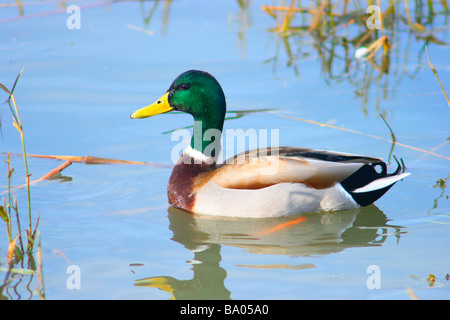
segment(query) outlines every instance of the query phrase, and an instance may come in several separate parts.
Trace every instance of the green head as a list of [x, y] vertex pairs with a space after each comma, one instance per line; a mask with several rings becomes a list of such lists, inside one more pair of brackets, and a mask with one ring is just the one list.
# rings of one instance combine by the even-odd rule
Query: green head
[[[217, 80], [207, 72], [195, 70], [189, 70], [179, 75], [173, 82], [168, 90], [161, 98], [151, 105], [137, 111], [130, 116], [133, 118], [144, 118], [174, 110], [184, 112], [192, 115], [195, 121], [194, 128], [194, 133], [191, 142], [191, 147], [201, 152], [212, 142], [210, 141], [203, 141], [204, 133], [209, 129], [216, 129], [222, 131], [226, 109], [226, 103], [223, 91]], [[200, 140], [202, 144], [195, 143]]]

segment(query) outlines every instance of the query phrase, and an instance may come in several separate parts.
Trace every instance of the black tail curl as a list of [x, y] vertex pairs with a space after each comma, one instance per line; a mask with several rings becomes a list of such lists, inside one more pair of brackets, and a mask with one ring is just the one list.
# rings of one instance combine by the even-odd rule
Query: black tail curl
[[[356, 190], [365, 186], [366, 186], [376, 180], [387, 177], [398, 175], [405, 170], [405, 167], [401, 165], [399, 161], [394, 157], [398, 165], [396, 170], [393, 173], [387, 174], [387, 167], [386, 163], [382, 161], [364, 165], [354, 173], [343, 181], [340, 183], [343, 187], [353, 198], [359, 205], [364, 206], [370, 205], [386, 193], [395, 183], [395, 182], [383, 188], [378, 189], [366, 192], [353, 192]], [[377, 167], [381, 167], [381, 172], [377, 172]]]

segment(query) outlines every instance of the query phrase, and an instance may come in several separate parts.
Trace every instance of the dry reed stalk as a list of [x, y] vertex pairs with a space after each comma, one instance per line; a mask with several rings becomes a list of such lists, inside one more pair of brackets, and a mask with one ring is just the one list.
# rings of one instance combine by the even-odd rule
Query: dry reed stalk
[[417, 151], [421, 152], [448, 160], [450, 160], [450, 158], [443, 155], [415, 147], [395, 141], [372, 135], [360, 132], [353, 130], [340, 127], [329, 124], [323, 123], [317, 121], [306, 119], [301, 118], [293, 116], [279, 115], [279, 116], [292, 119], [309, 123], [325, 127], [327, 127], [344, 131], [376, 139], [384, 141], [407, 148]]
[[[139, 165], [143, 165], [168, 168], [173, 167], [173, 165], [169, 165], [160, 163], [153, 163], [137, 161], [132, 161], [116, 159], [106, 158], [91, 156], [77, 156], [55, 155], [28, 154], [27, 156], [37, 158], [50, 159], [66, 161], [70, 160], [70, 161], [78, 163], [93, 164], [120, 164]], [[11, 153], [11, 155], [16, 156], [23, 156], [20, 154], [15, 154]]]
[[[30, 185], [35, 184], [48, 179], [55, 175], [59, 173], [66, 168], [72, 164], [72, 161], [68, 160], [63, 163], [40, 178], [36, 180], [31, 181], [27, 184], [21, 185], [14, 188], [11, 190], [13, 191], [17, 189], [20, 189]], [[9, 190], [5, 191], [2, 193], [11, 192]]]
[[361, 43], [362, 43], [374, 32], [375, 32], [376, 29], [369, 29], [369, 30], [355, 45], [355, 47], [359, 47]]
[[425, 46], [427, 57], [428, 62], [430, 67], [438, 82], [442, 91], [449, 106], [450, 108], [450, 102], [448, 97], [441, 82], [439, 78], [436, 70], [433, 65], [432, 65], [430, 61], [428, 52], [426, 44]]
[[17, 236], [9, 243], [7, 253], [7, 259], [9, 264], [11, 264], [12, 259], [13, 259], [15, 247], [16, 247]]
[[292, 0], [289, 10], [285, 16], [283, 22], [283, 24], [280, 31], [283, 32], [287, 31], [290, 27], [290, 24], [293, 17], [294, 13], [295, 0]]
[[[66, 13], [67, 8], [65, 6], [64, 8], [52, 10], [52, 11], [43, 12], [39, 12], [22, 15], [17, 15], [19, 16], [3, 19], [0, 20], [0, 23], [3, 23], [10, 22], [22, 19], [31, 18], [41, 17], [46, 16], [53, 15], [57, 14]], [[113, 2], [112, 0], [105, 0], [107, 1], [97, 2], [92, 3], [84, 6], [80, 6], [80, 9], [84, 9], [89, 8], [103, 6], [109, 4]], [[44, 3], [46, 2], [41, 2]]]
[[[272, 16], [274, 16], [274, 12], [272, 11], [278, 11], [282, 12], [287, 11], [291, 11], [296, 12], [313, 14], [313, 15], [317, 14], [317, 11], [307, 9], [299, 8], [295, 8], [291, 9], [290, 7], [278, 6], [273, 6], [263, 5], [261, 8], [262, 10]], [[332, 13], [331, 11], [330, 15], [338, 17], [342, 16], [344, 14]]]
[[[58, 0], [51, 0], [53, 1], [47, 0], [44, 2], [45, 1], [39, 0], [41, 1], [32, 1], [26, 2], [18, 1], [14, 3], [8, 3], [0, 4], [0, 8], [3, 7], [19, 7], [31, 5], [36, 5], [51, 4], [55, 3], [60, 4], [64, 3], [66, 1]], [[71, 2], [82, 2], [87, 0], [71, 0]]]
[[66, 168], [72, 164], [72, 161], [68, 160], [56, 168], [52, 170], [51, 171], [40, 178], [31, 182], [32, 183], [37, 183], [50, 178], [55, 175], [59, 173]]
[[30, 154], [29, 157], [52, 159], [82, 163], [91, 164], [121, 164], [144, 165], [149, 165], [149, 163], [143, 162], [131, 161], [105, 158], [92, 156], [75, 156], [53, 155], [48, 155]]
[[385, 35], [378, 39], [368, 47], [367, 52], [369, 52], [371, 53], [364, 58], [366, 60], [367, 60], [371, 59], [380, 48], [383, 47], [386, 53], [389, 47], [388, 37]]
[[320, 19], [322, 16], [324, 12], [325, 6], [327, 2], [325, 1], [323, 1], [319, 9], [313, 18], [310, 26], [308, 30], [308, 32], [311, 32], [317, 29], [319, 25], [320, 21]]
[[380, 0], [377, 0], [377, 4], [380, 9], [379, 12], [380, 29], [381, 31], [383, 28], [383, 13], [382, 15]]
[[411, 19], [409, 11], [408, 0], [404, 0], [406, 15], [407, 13], [407, 20], [409, 25], [412, 25], [411, 20]]

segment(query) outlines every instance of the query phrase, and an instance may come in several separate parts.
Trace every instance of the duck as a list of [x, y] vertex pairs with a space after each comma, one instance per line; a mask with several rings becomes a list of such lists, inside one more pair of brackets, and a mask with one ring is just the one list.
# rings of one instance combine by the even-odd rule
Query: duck
[[238, 218], [262, 218], [279, 217], [309, 213], [357, 209], [372, 204], [387, 192], [394, 184], [407, 176], [404, 165], [397, 161], [397, 169], [393, 172], [388, 174], [387, 165], [381, 158], [331, 151], [297, 147], [268, 147], [245, 151], [219, 162], [220, 144], [216, 142], [212, 149], [213, 139], [204, 137], [208, 130], [221, 134], [224, 124], [226, 109], [226, 101], [224, 92], [218, 81], [210, 73], [199, 70], [188, 70], [177, 77], [163, 95], [153, 103], [132, 113], [131, 119], [142, 119], [174, 111], [182, 112], [192, 115], [194, 122], [193, 132], [190, 142], [182, 152], [174, 166], [167, 185], [167, 195], [169, 204], [190, 214]]

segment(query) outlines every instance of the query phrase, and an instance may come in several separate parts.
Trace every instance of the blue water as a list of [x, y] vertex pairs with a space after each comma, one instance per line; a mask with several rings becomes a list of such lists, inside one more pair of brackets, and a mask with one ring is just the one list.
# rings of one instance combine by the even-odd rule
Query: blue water
[[[449, 212], [448, 188], [435, 187], [437, 179], [448, 179], [450, 158], [449, 135], [450, 109], [422, 51], [423, 42], [403, 27], [393, 41], [390, 74], [377, 80], [378, 72], [373, 70], [366, 104], [355, 92], [360, 90], [367, 64], [362, 62], [352, 82], [329, 78], [307, 36], [302, 44], [290, 39], [298, 74], [287, 63], [287, 55], [275, 34], [267, 31], [276, 24], [261, 8], [265, 1], [253, 1], [244, 12], [236, 2], [186, 1], [159, 2], [148, 25], [143, 22], [155, 2], [74, 2], [81, 7], [81, 30], [70, 30], [66, 27], [67, 13], [54, 3], [25, 5], [22, 18], [17, 7], [0, 8], [0, 82], [10, 89], [19, 71], [24, 70], [14, 91], [23, 124], [28, 154], [92, 156], [135, 161], [146, 161], [154, 165], [88, 165], [75, 162], [55, 179], [37, 184], [31, 190], [34, 222], [40, 212], [39, 228], [42, 240], [46, 299], [197, 299], [410, 299], [408, 287], [421, 299], [446, 299], [450, 298], [449, 283], [444, 277], [449, 271]], [[193, 124], [189, 115], [169, 114], [144, 120], [130, 120], [130, 113], [160, 97], [179, 73], [192, 68], [208, 71], [219, 80], [225, 92], [229, 110], [277, 108], [273, 111], [253, 113], [225, 122], [225, 128], [279, 129], [280, 144], [334, 150], [380, 157], [393, 162], [390, 142], [372, 137], [391, 139], [389, 130], [379, 115], [383, 113], [399, 142], [422, 150], [396, 145], [392, 153], [404, 161], [411, 176], [399, 183], [373, 206], [354, 211], [307, 215], [307, 221], [264, 237], [254, 237], [260, 232], [285, 222], [290, 219], [238, 220], [196, 218], [168, 207], [166, 187], [172, 164], [170, 154], [176, 143], [164, 132]], [[6, 182], [5, 152], [21, 153], [20, 136], [13, 126], [8, 105], [1, 106], [0, 183], [3, 192]], [[444, 88], [450, 88], [449, 47], [430, 43], [427, 48]], [[32, 179], [37, 179], [63, 162], [30, 157], [29, 164]], [[28, 278], [22, 283], [14, 282], [5, 296], [11, 299], [40, 299], [26, 289]], [[25, 183], [22, 157], [12, 156], [14, 185]], [[79, 266], [81, 288], [70, 289], [67, 282], [71, 275], [66, 269], [72, 265]], [[381, 273], [381, 289], [368, 289], [371, 265], [378, 266]], [[16, 195], [26, 226], [26, 192], [18, 189]], [[298, 119], [306, 119], [354, 130], [348, 132], [305, 122]], [[7, 244], [6, 232], [1, 231], [0, 257], [4, 263]], [[337, 58], [332, 73], [343, 76], [344, 63]], [[435, 34], [441, 41], [450, 41], [445, 28]], [[426, 280], [430, 273], [438, 278], [431, 288]], [[448, 26], [440, 15], [435, 22], [436, 27]], [[432, 155], [420, 150], [432, 151], [443, 157]]]

